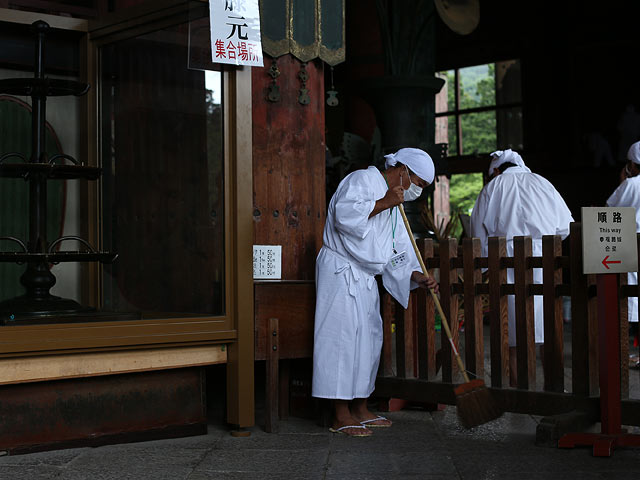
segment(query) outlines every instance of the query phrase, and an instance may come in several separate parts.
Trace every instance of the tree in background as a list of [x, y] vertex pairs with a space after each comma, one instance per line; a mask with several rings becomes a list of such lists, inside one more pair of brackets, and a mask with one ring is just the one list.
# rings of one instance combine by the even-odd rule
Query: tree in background
[[[495, 85], [495, 64], [488, 64], [460, 70], [460, 99], [459, 110], [481, 107], [495, 106], [496, 102]], [[496, 111], [491, 111], [468, 113], [460, 115], [463, 155], [489, 154], [497, 148], [496, 141]], [[449, 193], [450, 197], [450, 208], [453, 216], [460, 213], [469, 215], [477, 197], [483, 186], [482, 173], [454, 174], [450, 181]], [[457, 148], [455, 122], [455, 116], [450, 116], [448, 128], [450, 154], [457, 155]], [[448, 106], [455, 106], [455, 76], [454, 71], [446, 72], [448, 90]], [[460, 237], [463, 228], [458, 224], [452, 232], [452, 236]]]

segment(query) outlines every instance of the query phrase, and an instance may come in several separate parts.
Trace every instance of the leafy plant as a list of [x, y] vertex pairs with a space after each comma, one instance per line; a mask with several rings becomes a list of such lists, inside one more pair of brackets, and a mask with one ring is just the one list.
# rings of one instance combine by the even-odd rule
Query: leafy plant
[[431, 211], [427, 204], [425, 203], [422, 209], [421, 214], [422, 219], [427, 228], [434, 233], [437, 241], [440, 242], [452, 236], [452, 232], [458, 224], [458, 215], [451, 216], [451, 217], [448, 221], [444, 218], [442, 218], [439, 224], [436, 224]]

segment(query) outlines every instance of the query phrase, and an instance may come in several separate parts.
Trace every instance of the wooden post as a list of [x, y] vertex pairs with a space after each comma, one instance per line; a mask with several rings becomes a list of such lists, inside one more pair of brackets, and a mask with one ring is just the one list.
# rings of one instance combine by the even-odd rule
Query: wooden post
[[623, 433], [621, 426], [622, 415], [620, 393], [620, 339], [618, 327], [620, 315], [618, 309], [620, 302], [619, 298], [620, 286], [620, 274], [597, 274], [597, 291], [599, 334], [598, 339], [601, 353], [600, 376], [600, 411], [601, 433], [572, 433], [565, 435], [559, 439], [558, 444], [559, 448], [571, 448], [581, 445], [593, 445], [593, 456], [611, 456], [615, 447], [640, 447], [640, 435]]
[[560, 236], [543, 236], [543, 293], [544, 315], [544, 390], [559, 392], [564, 392], [563, 328], [562, 309], [562, 299], [557, 293], [557, 286], [562, 283], [562, 271], [556, 259], [563, 255]]
[[[418, 377], [425, 380], [434, 378], [436, 374], [435, 322], [435, 307], [434, 302], [429, 292], [423, 289], [419, 289], [416, 294], [417, 312], [416, 320], [417, 324], [418, 368]], [[418, 242], [425, 263], [428, 267], [428, 259], [433, 258], [433, 240], [426, 239]]]
[[517, 387], [526, 390], [535, 386], [536, 372], [534, 314], [534, 308], [533, 297], [530, 293], [530, 287], [533, 283], [533, 270], [529, 265], [529, 260], [532, 256], [532, 242], [531, 237], [518, 236], [513, 238], [514, 246], [514, 272], [515, 294], [517, 370]]
[[619, 286], [618, 299], [618, 307], [619, 317], [617, 322], [619, 329], [619, 354], [622, 361], [619, 363], [620, 367], [619, 376], [620, 374], [620, 395], [621, 399], [629, 399], [629, 334], [628, 311], [628, 298], [626, 293], [622, 293], [626, 288], [628, 281], [628, 277], [626, 273], [620, 273], [618, 282]]
[[[278, 381], [279, 385], [278, 402], [278, 418], [281, 420], [285, 420], [289, 418], [290, 402], [290, 398], [289, 400], [290, 392], [291, 369], [292, 359], [286, 359], [284, 360], [280, 359], [278, 366]], [[280, 345], [278, 344], [279, 357], [281, 356]]]
[[476, 285], [482, 284], [482, 274], [480, 269], [476, 267], [476, 259], [481, 257], [482, 247], [479, 238], [464, 238], [463, 243], [463, 268], [464, 290], [464, 314], [465, 346], [465, 367], [472, 376], [482, 378], [484, 374], [484, 343], [483, 334], [482, 301], [481, 296], [476, 294]]
[[505, 237], [491, 237], [489, 241], [488, 249], [489, 281], [490, 328], [491, 364], [491, 382], [493, 387], [499, 388], [509, 385], [509, 357], [508, 334], [508, 314], [507, 297], [501, 293], [502, 288], [507, 282], [507, 272], [500, 261], [507, 256], [506, 241]]
[[266, 352], [267, 356], [266, 365], [266, 369], [265, 416], [265, 432], [270, 433], [278, 431], [278, 399], [279, 383], [278, 374], [279, 352], [279, 327], [277, 318], [269, 318], [269, 329], [266, 338]]
[[412, 295], [410, 295], [407, 309], [404, 309], [398, 302], [394, 301], [395, 311], [396, 337], [396, 354], [397, 376], [403, 378], [414, 376], [412, 371], [414, 364], [414, 318], [413, 314]]
[[589, 298], [588, 288], [595, 280], [594, 275], [583, 275], [583, 260], [581, 230], [581, 224], [573, 221], [570, 225], [570, 262], [572, 333], [572, 391], [574, 395], [581, 395], [586, 396], [598, 394], [598, 353], [596, 341], [597, 337], [597, 324], [594, 305], [595, 299]]
[[392, 298], [385, 290], [380, 288], [381, 292], [380, 296], [382, 305], [383, 337], [383, 345], [379, 370], [379, 374], [383, 376], [393, 376], [393, 337], [392, 326], [394, 319], [394, 312], [395, 302]]
[[[457, 239], [451, 238], [441, 242], [439, 246], [440, 260], [440, 301], [443, 312], [446, 316], [450, 327], [453, 342], [458, 346], [458, 322], [457, 318], [458, 294], [452, 294], [451, 288], [453, 284], [457, 283], [457, 272], [455, 268], [452, 268], [452, 259], [457, 256]], [[451, 383], [453, 380], [453, 367], [454, 365], [453, 352], [443, 327], [441, 334], [442, 381]]]

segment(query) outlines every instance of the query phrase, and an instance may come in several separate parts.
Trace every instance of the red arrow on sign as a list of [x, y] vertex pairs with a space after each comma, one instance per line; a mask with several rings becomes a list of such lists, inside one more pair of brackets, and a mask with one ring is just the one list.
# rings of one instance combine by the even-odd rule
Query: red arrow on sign
[[620, 260], [616, 261], [612, 260], [608, 260], [609, 256], [608, 255], [603, 259], [602, 264], [608, 269], [610, 269], [611, 268], [607, 265], [610, 264], [618, 264], [622, 262]]

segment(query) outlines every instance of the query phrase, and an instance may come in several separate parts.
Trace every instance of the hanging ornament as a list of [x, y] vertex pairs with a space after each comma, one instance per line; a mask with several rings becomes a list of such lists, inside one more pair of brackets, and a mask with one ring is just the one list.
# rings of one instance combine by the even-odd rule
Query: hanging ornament
[[276, 82], [276, 80], [279, 76], [280, 72], [277, 65], [277, 59], [273, 58], [272, 64], [267, 73], [272, 78], [272, 82], [268, 88], [267, 99], [272, 102], [278, 102], [280, 99], [280, 94], [279, 87]]
[[301, 82], [301, 88], [299, 92], [300, 93], [298, 99], [299, 103], [303, 105], [308, 105], [310, 102], [310, 97], [308, 91], [306, 87], [306, 83], [308, 79], [308, 75], [306, 71], [306, 63], [301, 63], [301, 68], [298, 76]]
[[333, 77], [334, 70], [333, 66], [330, 67], [331, 81], [331, 89], [327, 91], [328, 97], [326, 101], [327, 105], [334, 107], [338, 105], [339, 104], [339, 100], [337, 97], [337, 93], [339, 93], [335, 90], [334, 83], [334, 75]]

